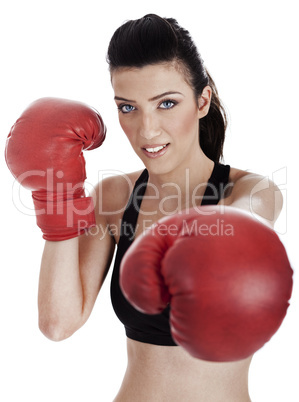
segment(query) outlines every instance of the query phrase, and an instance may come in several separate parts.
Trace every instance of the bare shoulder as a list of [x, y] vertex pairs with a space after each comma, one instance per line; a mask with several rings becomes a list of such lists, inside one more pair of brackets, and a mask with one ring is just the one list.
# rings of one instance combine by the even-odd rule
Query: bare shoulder
[[238, 180], [245, 177], [250, 175], [251, 174], [253, 173], [239, 169], [231, 167], [230, 169], [229, 180], [233, 183], [234, 183]]
[[142, 170], [137, 171], [126, 174], [115, 175], [107, 177], [98, 183], [94, 190], [92, 195], [94, 199], [96, 220], [98, 226], [108, 228], [116, 244], [118, 243], [120, 234], [120, 228], [123, 215], [136, 181], [142, 172]]
[[115, 175], [104, 178], [101, 182], [98, 183], [95, 189], [95, 193], [98, 199], [97, 204], [101, 204], [101, 210], [103, 214], [112, 214], [124, 209], [129, 199], [131, 193], [134, 187], [136, 181], [140, 175], [142, 171], [136, 171], [131, 173]]
[[229, 180], [229, 189], [227, 195], [221, 203], [243, 209], [253, 214], [259, 218], [265, 223], [272, 227], [277, 219], [281, 211], [283, 203], [282, 193], [277, 186], [269, 177], [248, 171], [241, 170], [236, 168], [231, 168]]
[[[251, 194], [260, 192], [262, 190], [268, 190], [268, 194], [274, 191], [276, 191], [281, 194], [280, 190], [278, 188], [274, 182], [270, 180], [268, 176], [264, 176], [260, 174], [235, 168], [230, 168], [229, 182], [230, 180], [233, 195], [236, 196], [238, 192], [241, 188], [247, 192], [250, 192]], [[266, 195], [267, 192], [262, 194]]]

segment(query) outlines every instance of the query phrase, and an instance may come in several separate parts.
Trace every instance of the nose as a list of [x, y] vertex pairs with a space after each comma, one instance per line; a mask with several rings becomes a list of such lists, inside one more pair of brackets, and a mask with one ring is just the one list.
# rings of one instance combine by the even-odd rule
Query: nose
[[139, 130], [139, 134], [144, 138], [149, 140], [160, 135], [161, 131], [158, 120], [152, 116], [148, 114], [143, 114], [141, 117], [140, 125]]

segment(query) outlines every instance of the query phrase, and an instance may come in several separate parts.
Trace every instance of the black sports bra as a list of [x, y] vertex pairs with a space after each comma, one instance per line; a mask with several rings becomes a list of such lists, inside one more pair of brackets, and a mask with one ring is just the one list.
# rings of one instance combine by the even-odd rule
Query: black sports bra
[[[125, 253], [134, 240], [134, 235], [138, 217], [138, 214], [146, 188], [148, 179], [148, 171], [145, 169], [137, 180], [123, 215], [120, 232], [120, 235], [111, 282], [111, 299], [114, 310], [119, 319], [124, 325], [127, 337], [137, 341], [158, 345], [171, 346], [177, 346], [171, 336], [169, 322], [169, 305], [161, 314], [151, 315], [144, 314], [138, 311], [127, 301], [122, 292], [119, 285], [119, 271], [121, 261]], [[206, 205], [211, 204], [216, 205], [222, 197], [229, 178], [230, 166], [215, 163], [212, 173], [207, 185], [202, 201], [201, 205]]]

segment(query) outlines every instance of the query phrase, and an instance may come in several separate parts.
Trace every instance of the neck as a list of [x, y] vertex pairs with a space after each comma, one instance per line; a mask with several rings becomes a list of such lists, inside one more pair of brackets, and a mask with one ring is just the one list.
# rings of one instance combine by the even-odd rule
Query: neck
[[146, 193], [149, 196], [157, 197], [161, 200], [168, 200], [167, 204], [182, 203], [182, 207], [187, 207], [193, 203], [192, 198], [203, 196], [207, 183], [214, 167], [214, 162], [211, 160], [200, 150], [199, 154], [194, 158], [189, 160], [187, 164], [176, 167], [176, 169], [170, 171], [162, 174], [153, 173], [149, 171], [149, 178]]

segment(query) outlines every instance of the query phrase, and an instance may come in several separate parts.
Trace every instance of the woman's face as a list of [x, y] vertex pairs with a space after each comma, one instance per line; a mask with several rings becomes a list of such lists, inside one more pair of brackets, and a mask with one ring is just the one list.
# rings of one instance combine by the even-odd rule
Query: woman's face
[[112, 72], [112, 84], [115, 95], [115, 101], [118, 107], [120, 124], [136, 153], [151, 172], [156, 173], [167, 173], [182, 164], [187, 167], [191, 157], [194, 153], [199, 151], [199, 119], [206, 115], [209, 107], [209, 100], [201, 98], [197, 102], [192, 89], [186, 81], [184, 75], [172, 63], [151, 65], [140, 68], [123, 68]]

